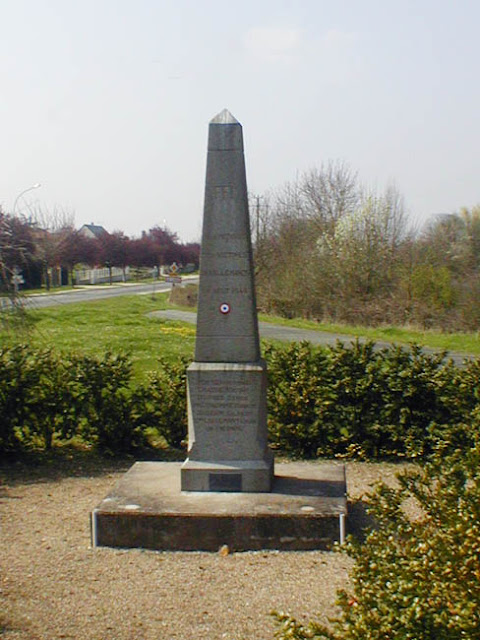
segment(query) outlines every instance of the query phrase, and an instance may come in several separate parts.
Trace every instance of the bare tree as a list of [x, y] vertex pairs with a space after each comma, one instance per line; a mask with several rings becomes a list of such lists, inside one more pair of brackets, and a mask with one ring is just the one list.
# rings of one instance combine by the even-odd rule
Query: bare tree
[[303, 174], [300, 179], [300, 189], [304, 202], [304, 209], [316, 223], [320, 230], [326, 232], [331, 231], [336, 223], [344, 216], [355, 210], [360, 200], [361, 192], [357, 172], [353, 171], [346, 163], [340, 160], [330, 160], [319, 168], [313, 168]]
[[261, 236], [255, 247], [255, 256], [257, 276], [257, 293], [259, 304], [267, 311], [273, 311], [289, 317], [297, 315], [311, 315], [311, 307], [315, 300], [311, 293], [311, 286], [307, 264], [313, 252], [312, 248], [315, 241], [315, 233], [312, 227], [312, 222], [305, 207], [305, 200], [298, 183], [287, 183], [268, 197], [268, 215], [264, 215], [264, 222]]
[[383, 194], [365, 193], [358, 207], [337, 221], [331, 241], [329, 258], [333, 269], [333, 283], [336, 293], [337, 307], [336, 312], [346, 321], [364, 322], [372, 319], [374, 307], [376, 315], [385, 318], [387, 306], [391, 315], [393, 308], [390, 303], [393, 299], [399, 272], [400, 248], [409, 235], [408, 221], [401, 196], [395, 188], [389, 186]]
[[55, 208], [51, 211], [44, 210], [39, 207], [35, 207], [30, 214], [31, 223], [34, 230], [34, 238], [36, 253], [37, 256], [42, 262], [45, 285], [48, 291], [51, 286], [51, 269], [61, 267], [62, 263], [67, 264], [68, 260], [65, 255], [69, 250], [76, 235], [74, 224], [74, 214], [59, 208]]
[[324, 298], [320, 293], [325, 291], [330, 264], [324, 251], [321, 258], [318, 248], [323, 244], [328, 244], [328, 239], [333, 233], [337, 222], [354, 211], [360, 197], [360, 189], [356, 174], [342, 161], [329, 161], [318, 169], [314, 168], [306, 172], [295, 181], [287, 183], [268, 196], [268, 213], [261, 240], [256, 242], [255, 253], [259, 302], [266, 308], [277, 311], [285, 315], [296, 315], [317, 316], [322, 314]]

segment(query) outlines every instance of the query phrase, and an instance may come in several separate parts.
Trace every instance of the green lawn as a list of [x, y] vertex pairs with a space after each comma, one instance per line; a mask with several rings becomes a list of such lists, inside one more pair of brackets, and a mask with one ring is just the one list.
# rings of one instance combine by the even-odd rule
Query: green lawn
[[[43, 347], [54, 346], [61, 350], [76, 350], [89, 354], [101, 354], [107, 351], [127, 353], [131, 355], [136, 375], [142, 376], [147, 372], [155, 369], [158, 358], [175, 359], [180, 355], [193, 358], [195, 331], [194, 326], [148, 317], [149, 312], [166, 308], [168, 294], [158, 294], [154, 296], [123, 296], [111, 299], [82, 303], [75, 303], [31, 311], [29, 313], [33, 326], [23, 338], [31, 344]], [[0, 344], [10, 341], [13, 337], [0, 333]]]
[[[103, 354], [106, 350], [131, 354], [136, 376], [143, 377], [147, 372], [155, 369], [158, 358], [172, 360], [181, 355], [193, 359], [195, 335], [195, 325], [149, 317], [148, 312], [168, 308], [168, 293], [152, 295], [134, 296], [125, 296], [100, 301], [63, 305], [29, 312], [32, 327], [22, 338], [40, 347], [54, 346], [61, 350], [77, 350], [90, 354], [94, 353]], [[340, 325], [328, 325], [302, 320], [286, 320], [269, 316], [261, 315], [259, 319], [289, 326], [333, 332], [354, 336], [364, 336], [374, 340], [383, 340], [401, 343], [415, 342], [427, 346], [480, 355], [480, 340], [478, 334], [446, 334], [416, 331], [400, 328], [382, 328], [370, 329]], [[0, 332], [0, 345], [19, 337]]]
[[319, 323], [313, 321], [298, 319], [291, 320], [259, 313], [259, 320], [281, 325], [340, 334], [369, 338], [373, 341], [383, 341], [404, 344], [414, 343], [424, 346], [475, 355], [480, 355], [480, 332], [470, 333], [446, 333], [430, 330], [423, 331], [418, 329], [403, 327], [381, 327], [371, 328], [359, 326]]

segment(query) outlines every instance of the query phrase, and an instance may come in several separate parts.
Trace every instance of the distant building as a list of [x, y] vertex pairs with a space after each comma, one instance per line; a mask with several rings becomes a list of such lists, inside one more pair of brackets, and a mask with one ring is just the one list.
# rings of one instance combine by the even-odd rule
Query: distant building
[[105, 235], [108, 235], [108, 233], [101, 225], [96, 225], [92, 222], [91, 224], [85, 224], [79, 229], [79, 233], [83, 235], [88, 238], [98, 239]]

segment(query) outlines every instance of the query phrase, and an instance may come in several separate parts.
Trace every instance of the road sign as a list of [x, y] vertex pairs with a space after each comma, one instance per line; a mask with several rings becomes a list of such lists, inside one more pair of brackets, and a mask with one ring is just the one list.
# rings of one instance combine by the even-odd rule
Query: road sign
[[176, 262], [173, 262], [169, 269], [170, 275], [175, 276], [178, 272], [179, 267], [178, 266]]
[[182, 277], [180, 276], [166, 276], [165, 278], [165, 282], [175, 284], [181, 284], [182, 282]]

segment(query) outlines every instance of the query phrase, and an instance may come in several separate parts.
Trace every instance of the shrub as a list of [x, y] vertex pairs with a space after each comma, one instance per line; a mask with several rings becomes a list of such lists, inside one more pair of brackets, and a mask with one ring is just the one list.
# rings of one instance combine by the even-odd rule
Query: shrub
[[321, 407], [326, 407], [333, 399], [333, 393], [323, 384], [325, 376], [327, 357], [324, 351], [313, 349], [311, 343], [293, 343], [284, 348], [268, 347], [265, 354], [268, 361], [269, 384], [268, 389], [268, 409], [269, 431], [271, 441], [277, 448], [301, 456], [314, 457], [322, 443], [326, 448], [330, 433], [323, 429]]
[[[356, 455], [367, 458], [391, 456], [415, 457], [428, 456], [440, 440], [447, 439], [459, 444], [460, 431], [454, 425], [468, 415], [479, 401], [480, 363], [472, 362], [463, 370], [458, 369], [444, 354], [425, 354], [416, 344], [408, 348], [393, 346], [376, 351], [372, 342], [355, 342], [348, 347], [340, 343], [333, 347], [315, 347], [307, 343], [268, 348], [266, 352], [269, 374], [269, 435], [273, 446], [300, 457]], [[467, 432], [464, 443], [471, 443]]]
[[[443, 358], [445, 354], [429, 355], [416, 346], [375, 349], [373, 344], [356, 342], [349, 346], [315, 347], [306, 342], [267, 348], [266, 353], [269, 374], [268, 401], [269, 438], [273, 447], [298, 457], [335, 456], [358, 456], [376, 458], [388, 456], [427, 457], [439, 443], [448, 443], [451, 450], [472, 445], [472, 429], [461, 425], [480, 402], [480, 360], [469, 362], [463, 370]], [[161, 360], [157, 371], [151, 374], [145, 384], [133, 385], [132, 364], [128, 356], [108, 353], [96, 356], [59, 353], [52, 349], [35, 349], [25, 345], [0, 349], [0, 450], [5, 451], [26, 445], [50, 447], [54, 439], [78, 436], [106, 451], [115, 452], [128, 451], [144, 443], [146, 429], [155, 428], [170, 446], [179, 447], [187, 433], [186, 375], [187, 361], [182, 358], [173, 363]]]
[[33, 349], [26, 345], [17, 345], [0, 350], [0, 413], [2, 417], [0, 429], [0, 449], [11, 450], [21, 445], [26, 446], [34, 444], [43, 446], [48, 449], [52, 446], [54, 433], [59, 432], [65, 437], [72, 435], [74, 428], [74, 407], [70, 390], [70, 368], [67, 362], [51, 349]]
[[135, 395], [137, 409], [138, 413], [137, 420], [144, 427], [154, 427], [169, 445], [178, 448], [186, 437], [187, 431], [186, 373], [187, 361], [184, 357], [177, 362], [171, 363], [160, 359], [160, 368], [155, 372], [150, 374], [146, 385], [137, 389]]
[[465, 414], [456, 410], [455, 403], [451, 403], [451, 395], [457, 395], [454, 382], [456, 369], [452, 362], [445, 360], [446, 353], [425, 354], [418, 345], [412, 345], [407, 349], [395, 345], [383, 350], [380, 355], [381, 365], [379, 373], [381, 389], [381, 398], [376, 425], [379, 436], [376, 444], [379, 452], [384, 455], [399, 455], [411, 458], [430, 454], [437, 439], [435, 433], [435, 425], [451, 423]]
[[32, 386], [38, 384], [38, 371], [31, 361], [29, 348], [25, 345], [18, 345], [13, 347], [2, 348], [0, 352], [0, 449], [6, 451], [13, 449], [19, 444], [19, 431], [23, 428], [26, 418], [27, 397]]
[[74, 355], [72, 364], [76, 383], [76, 406], [81, 424], [79, 431], [85, 440], [96, 443], [100, 450], [112, 453], [126, 452], [144, 443], [144, 435], [134, 416], [136, 404], [130, 388], [132, 373], [132, 362], [127, 355], [117, 355], [107, 352], [102, 357]]
[[25, 345], [17, 345], [0, 350], [0, 412], [2, 416], [0, 423], [0, 451], [7, 451], [26, 446], [51, 448], [54, 437], [69, 438], [76, 435], [106, 451], [115, 452], [127, 451], [144, 441], [142, 430], [135, 420], [135, 403], [130, 386], [131, 376], [131, 363], [126, 355], [113, 356], [110, 352], [100, 357], [60, 354], [51, 349], [35, 349]]
[[[327, 628], [313, 621], [304, 626], [287, 614], [276, 614], [281, 626], [275, 636], [282, 640], [290, 639], [325, 638], [332, 640], [446, 640], [475, 639], [480, 637], [480, 591], [478, 587], [480, 576], [480, 446], [477, 441], [472, 448], [464, 451], [459, 450], [447, 456], [441, 448], [424, 468], [399, 475], [399, 488], [393, 489], [381, 484], [370, 498], [369, 510], [378, 524], [369, 533], [363, 543], [351, 539], [343, 550], [355, 560], [352, 576], [352, 592], [339, 591], [340, 617]], [[416, 502], [419, 516], [409, 517], [405, 508], [406, 501]], [[480, 433], [480, 414], [477, 409], [472, 418], [474, 433]]]
[[77, 412], [72, 391], [72, 382], [70, 362], [62, 357], [51, 349], [32, 351], [30, 355], [31, 367], [35, 369], [35, 382], [29, 387], [25, 402], [26, 419], [21, 427], [23, 438], [27, 438], [27, 428], [32, 442], [38, 441], [47, 449], [51, 449], [55, 432], [64, 438], [68, 438], [75, 434]]
[[381, 442], [382, 432], [377, 425], [379, 412], [383, 401], [382, 352], [375, 351], [374, 344], [370, 342], [362, 343], [357, 340], [347, 347], [339, 341], [334, 347], [327, 348], [328, 377], [323, 381], [331, 386], [331, 396], [334, 401], [329, 403], [326, 411], [322, 411], [327, 430], [335, 436], [330, 439], [329, 448], [318, 448], [321, 455], [330, 454], [344, 455], [353, 452], [364, 457], [374, 457], [385, 453]]

